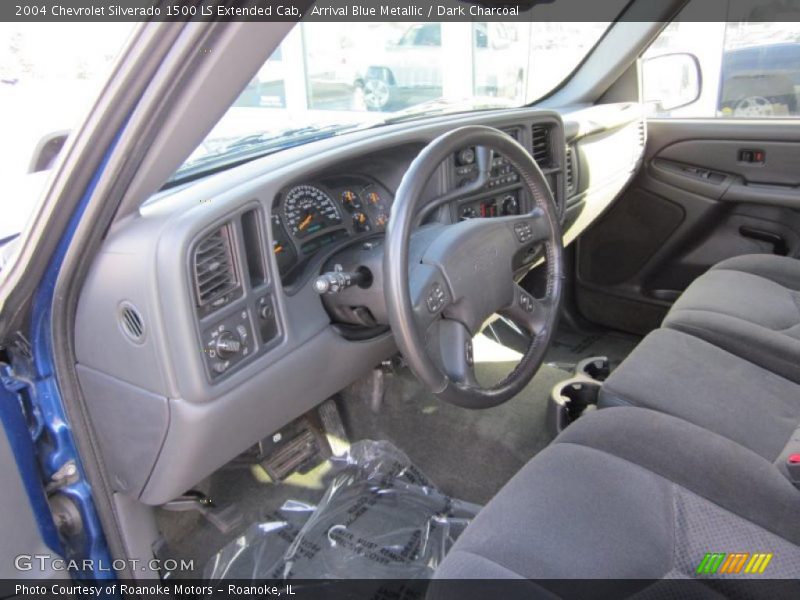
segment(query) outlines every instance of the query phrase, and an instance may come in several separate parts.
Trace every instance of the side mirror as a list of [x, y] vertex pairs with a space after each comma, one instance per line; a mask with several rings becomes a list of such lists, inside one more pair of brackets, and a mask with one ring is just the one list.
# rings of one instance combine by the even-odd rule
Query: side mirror
[[642, 70], [644, 103], [653, 107], [655, 113], [665, 113], [691, 104], [699, 98], [702, 90], [702, 78], [700, 65], [696, 56], [689, 53], [671, 53], [643, 60]]

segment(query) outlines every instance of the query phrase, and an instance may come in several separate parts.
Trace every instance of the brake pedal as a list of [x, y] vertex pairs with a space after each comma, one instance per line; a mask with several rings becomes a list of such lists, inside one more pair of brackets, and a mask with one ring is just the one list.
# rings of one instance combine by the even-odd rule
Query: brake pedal
[[302, 469], [320, 453], [320, 448], [316, 437], [312, 431], [305, 429], [274, 451], [260, 463], [273, 481], [282, 481], [294, 472]]

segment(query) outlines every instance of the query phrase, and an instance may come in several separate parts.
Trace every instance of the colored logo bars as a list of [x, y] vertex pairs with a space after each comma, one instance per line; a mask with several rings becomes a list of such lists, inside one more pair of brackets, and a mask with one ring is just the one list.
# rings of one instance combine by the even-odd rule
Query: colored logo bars
[[706, 553], [700, 564], [697, 568], [696, 573], [700, 575], [723, 574], [760, 574], [764, 572], [773, 557], [773, 553]]

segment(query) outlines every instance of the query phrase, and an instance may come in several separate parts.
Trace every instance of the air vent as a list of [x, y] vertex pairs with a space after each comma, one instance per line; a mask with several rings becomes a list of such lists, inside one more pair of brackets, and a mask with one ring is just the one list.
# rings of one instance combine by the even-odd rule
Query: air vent
[[646, 143], [646, 125], [644, 120], [640, 120], [638, 124], [638, 141], [641, 148], [644, 148]]
[[226, 304], [228, 300], [227, 295], [239, 287], [233, 258], [230, 232], [230, 228], [226, 225], [215, 231], [200, 241], [195, 248], [193, 260], [197, 301], [199, 307], [204, 307], [213, 303], [215, 307]]
[[576, 180], [574, 164], [574, 148], [567, 146], [565, 155], [566, 159], [565, 178], [566, 182], [567, 196], [570, 197], [576, 192]]
[[550, 135], [550, 128], [545, 126], [535, 126], [532, 127], [532, 156], [539, 166], [541, 168], [552, 166], [552, 155]]
[[126, 302], [120, 305], [119, 321], [122, 329], [126, 336], [131, 340], [138, 343], [143, 340], [145, 331], [144, 322], [138, 310], [131, 304]]

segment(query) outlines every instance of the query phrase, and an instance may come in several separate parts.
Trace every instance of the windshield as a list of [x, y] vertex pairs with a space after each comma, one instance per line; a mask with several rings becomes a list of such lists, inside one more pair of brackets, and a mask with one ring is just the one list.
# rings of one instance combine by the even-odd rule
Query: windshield
[[586, 56], [609, 27], [609, 22], [505, 22], [345, 23], [300, 22], [256, 74], [217, 125], [173, 177], [178, 180], [251, 157], [355, 129], [451, 112], [520, 106], [537, 101], [558, 86]]

